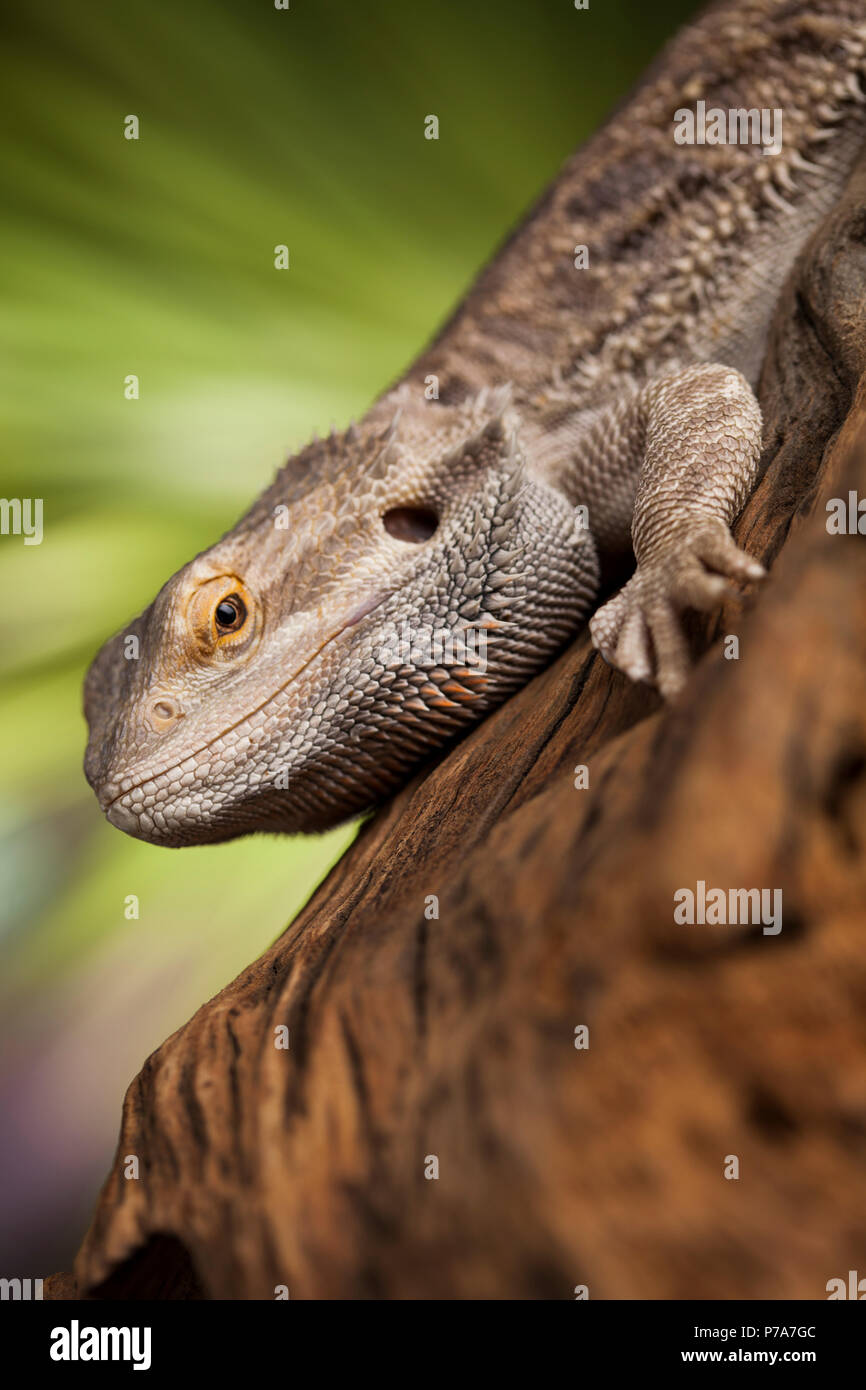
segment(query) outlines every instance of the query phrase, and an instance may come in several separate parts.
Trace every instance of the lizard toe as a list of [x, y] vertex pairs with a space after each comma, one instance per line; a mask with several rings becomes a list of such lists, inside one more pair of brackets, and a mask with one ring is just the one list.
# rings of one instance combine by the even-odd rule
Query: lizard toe
[[627, 614], [622, 623], [615, 651], [613, 664], [634, 681], [651, 681], [653, 673], [653, 655], [650, 632], [644, 612], [640, 605], [635, 604], [628, 608]]
[[662, 599], [652, 603], [647, 609], [647, 621], [651, 636], [655, 659], [654, 683], [665, 699], [671, 699], [683, 688], [691, 668], [691, 658], [676, 606], [670, 600]]
[[680, 567], [680, 571], [669, 583], [669, 595], [680, 609], [690, 608], [706, 612], [712, 611], [719, 607], [726, 599], [734, 596], [735, 591], [727, 578], [720, 574], [709, 570], [697, 559], [692, 557]]
[[625, 619], [627, 606], [625, 588], [599, 608], [589, 622], [590, 635], [594, 646], [608, 663], [614, 664], [614, 656], [620, 632]]
[[703, 526], [695, 538], [692, 548], [693, 553], [708, 569], [741, 583], [758, 582], [766, 576], [766, 571], [760, 563], [737, 545], [727, 525], [721, 521], [716, 521]]

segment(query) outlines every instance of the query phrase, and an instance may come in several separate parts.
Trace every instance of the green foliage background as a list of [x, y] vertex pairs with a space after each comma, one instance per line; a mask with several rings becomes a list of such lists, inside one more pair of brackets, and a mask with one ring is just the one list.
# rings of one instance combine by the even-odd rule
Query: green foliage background
[[[577, 142], [598, 124], [693, 5], [690, 0], [595, 0], [581, 13], [570, 0], [436, 0], [293, 0], [287, 12], [264, 0], [155, 0], [139, 7], [108, 0], [54, 0], [50, 6], [10, 5], [0, 23], [0, 136], [4, 205], [0, 242], [0, 445], [2, 496], [44, 498], [45, 540], [38, 547], [0, 536], [0, 815], [2, 1202], [0, 1274], [38, 1276], [69, 1263], [112, 1152], [123, 1091], [145, 1056], [280, 932], [354, 833], [350, 826], [318, 839], [263, 838], [176, 853], [132, 841], [104, 822], [79, 770], [86, 735], [79, 705], [83, 671], [103, 639], [147, 603], [168, 575], [229, 527], [287, 454], [312, 434], [360, 413], [431, 335], [478, 269]], [[291, 271], [273, 270], [275, 244], [290, 245]], [[422, 138], [427, 113], [440, 116], [439, 142]], [[124, 116], [139, 115], [140, 141], [123, 139]], [[140, 376], [141, 400], [124, 400], [126, 374]], [[140, 920], [124, 919], [126, 895], [139, 895]]]

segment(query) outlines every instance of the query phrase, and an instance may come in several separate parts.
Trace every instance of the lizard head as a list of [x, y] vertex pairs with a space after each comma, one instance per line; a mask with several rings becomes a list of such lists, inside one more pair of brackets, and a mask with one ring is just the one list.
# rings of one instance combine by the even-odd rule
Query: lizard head
[[594, 548], [561, 495], [527, 476], [516, 417], [501, 390], [457, 408], [431, 404], [413, 415], [375, 408], [360, 426], [313, 443], [294, 456], [233, 530], [171, 577], [145, 612], [104, 646], [90, 668], [85, 685], [85, 713], [91, 730], [84, 769], [110, 822], [134, 836], [169, 846], [224, 840], [257, 830], [321, 830], [371, 806], [404, 782], [410, 769], [522, 684], [572, 632], [587, 608], [596, 580]]

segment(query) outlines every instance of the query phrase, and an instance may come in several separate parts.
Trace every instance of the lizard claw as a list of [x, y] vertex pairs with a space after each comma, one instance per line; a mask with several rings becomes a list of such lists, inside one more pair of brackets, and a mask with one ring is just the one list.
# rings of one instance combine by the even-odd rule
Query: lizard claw
[[634, 680], [654, 684], [667, 700], [676, 695], [684, 685], [692, 663], [679, 617], [684, 609], [711, 611], [736, 592], [730, 581], [744, 582], [761, 580], [766, 573], [761, 565], [737, 546], [724, 522], [709, 518], [677, 540], [675, 552], [666, 545], [664, 554], [644, 562], [617, 595], [599, 609], [589, 623], [592, 641], [605, 660]]

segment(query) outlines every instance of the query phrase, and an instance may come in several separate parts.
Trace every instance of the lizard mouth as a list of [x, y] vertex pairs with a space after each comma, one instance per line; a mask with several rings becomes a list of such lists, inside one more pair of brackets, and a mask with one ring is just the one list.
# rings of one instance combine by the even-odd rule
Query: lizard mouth
[[191, 758], [196, 760], [216, 743], [271, 703], [307, 670], [342, 633], [356, 625], [379, 607], [391, 594], [391, 590], [376, 592], [363, 602], [338, 628], [334, 630], [298, 668], [262, 702], [246, 712], [193, 752], [186, 753], [182, 758], [121, 785], [111, 779], [95, 791], [100, 807], [109, 820], [119, 828], [133, 833], [138, 823], [137, 813], [131, 808], [117, 805], [134, 790], [176, 770]]

